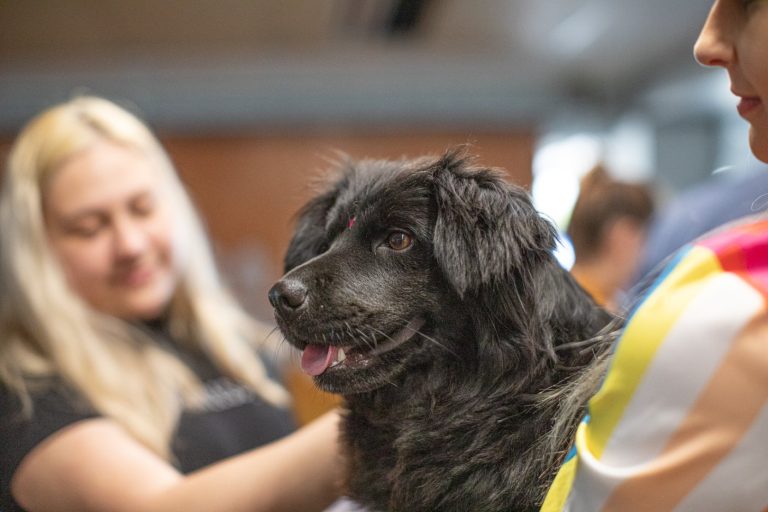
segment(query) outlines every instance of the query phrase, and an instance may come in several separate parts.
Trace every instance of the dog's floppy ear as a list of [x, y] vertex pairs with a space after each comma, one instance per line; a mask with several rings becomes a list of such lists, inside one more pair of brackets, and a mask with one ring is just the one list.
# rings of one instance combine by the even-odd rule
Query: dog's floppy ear
[[326, 239], [326, 222], [328, 212], [335, 204], [338, 193], [347, 177], [342, 177], [331, 189], [315, 197], [311, 201], [304, 205], [298, 213], [298, 218], [292, 239], [287, 250], [284, 260], [284, 271], [287, 272], [325, 251]]
[[435, 257], [445, 276], [460, 296], [478, 291], [481, 286], [508, 285], [526, 268], [530, 268], [532, 260], [547, 258], [554, 247], [556, 239], [554, 227], [538, 215], [527, 193], [522, 188], [506, 183], [499, 171], [473, 167], [466, 156], [458, 151], [450, 151], [438, 161], [433, 171], [434, 187], [437, 215], [433, 238]]

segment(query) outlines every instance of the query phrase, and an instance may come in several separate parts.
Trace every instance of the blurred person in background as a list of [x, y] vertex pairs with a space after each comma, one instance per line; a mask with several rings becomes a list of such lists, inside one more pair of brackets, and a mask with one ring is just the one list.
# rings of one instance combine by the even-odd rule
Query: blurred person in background
[[654, 214], [649, 226], [648, 235], [636, 276], [639, 290], [648, 276], [652, 276], [665, 259], [686, 244], [717, 227], [745, 216], [759, 213], [768, 209], [768, 169], [763, 165], [741, 170], [715, 174], [705, 181], [686, 190]]
[[202, 225], [164, 149], [146, 126], [129, 112], [102, 98], [82, 97], [55, 107], [34, 118], [22, 131], [11, 150], [0, 198], [0, 506], [4, 512], [84, 510], [99, 511], [304, 511], [325, 509], [337, 496], [337, 415], [334, 411], [295, 433], [284, 389], [269, 377], [256, 349], [267, 334], [245, 314], [221, 285]]
[[654, 208], [652, 190], [648, 185], [624, 182], [614, 179], [602, 165], [597, 165], [582, 179], [579, 194], [572, 213], [567, 232], [574, 249], [575, 259], [571, 272], [575, 279], [593, 298], [597, 303], [614, 313], [621, 301], [619, 296], [631, 282], [636, 270], [645, 240], [648, 223]]
[[[760, 213], [717, 230], [682, 248], [670, 261], [650, 291], [627, 320], [617, 344], [576, 394], [592, 395], [586, 415], [578, 428], [573, 449], [567, 454], [543, 504], [543, 511], [763, 511], [768, 509], [768, 442], [768, 268], [768, 218]], [[754, 154], [763, 162], [768, 162], [768, 0], [715, 0], [695, 46], [695, 58], [702, 64], [726, 69], [733, 93], [739, 98], [738, 112], [750, 125], [749, 143]]]

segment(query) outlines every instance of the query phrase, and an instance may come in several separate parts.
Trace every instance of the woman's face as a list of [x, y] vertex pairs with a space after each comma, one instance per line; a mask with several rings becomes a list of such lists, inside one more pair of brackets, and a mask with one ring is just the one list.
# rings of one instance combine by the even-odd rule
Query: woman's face
[[127, 320], [146, 320], [159, 317], [168, 305], [177, 285], [178, 272], [174, 263], [170, 206], [164, 200], [160, 176], [150, 160], [137, 151], [110, 143], [102, 142], [71, 158], [55, 171], [46, 184], [43, 195], [48, 239], [63, 268], [70, 286], [96, 310]]
[[698, 61], [704, 65], [724, 67], [727, 71], [731, 82], [731, 91], [740, 98], [738, 109], [740, 115], [750, 123], [750, 144], [755, 156], [768, 163], [768, 0], [716, 0], [695, 46], [695, 54]]

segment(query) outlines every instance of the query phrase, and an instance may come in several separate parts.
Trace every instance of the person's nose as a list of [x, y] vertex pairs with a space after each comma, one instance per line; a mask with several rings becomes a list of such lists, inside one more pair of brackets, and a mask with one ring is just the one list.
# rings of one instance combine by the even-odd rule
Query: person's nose
[[734, 61], [735, 51], [731, 35], [733, 30], [731, 17], [727, 11], [728, 7], [723, 1], [716, 0], [702, 28], [694, 47], [694, 56], [701, 65], [708, 66], [718, 66], [726, 68]]
[[140, 222], [130, 219], [119, 219], [114, 222], [113, 230], [114, 248], [116, 256], [122, 259], [135, 257], [143, 252], [147, 243], [147, 235]]

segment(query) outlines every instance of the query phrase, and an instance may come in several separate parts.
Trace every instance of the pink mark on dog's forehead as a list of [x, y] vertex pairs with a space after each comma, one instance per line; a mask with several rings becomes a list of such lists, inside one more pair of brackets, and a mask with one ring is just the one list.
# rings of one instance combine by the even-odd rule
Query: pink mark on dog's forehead
[[349, 219], [347, 228], [350, 229], [354, 226], [356, 222], [356, 218], [355, 216], [351, 216]]

